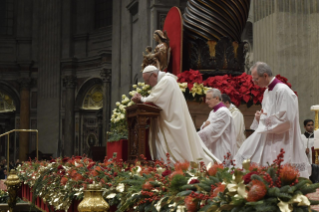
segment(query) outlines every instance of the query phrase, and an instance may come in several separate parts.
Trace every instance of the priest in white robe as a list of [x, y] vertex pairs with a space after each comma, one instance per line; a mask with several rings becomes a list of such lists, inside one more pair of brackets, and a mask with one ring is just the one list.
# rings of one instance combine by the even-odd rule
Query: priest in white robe
[[246, 139], [245, 132], [245, 128], [244, 117], [240, 110], [233, 104], [232, 105], [230, 97], [226, 94], [222, 94], [221, 97], [224, 104], [230, 111], [234, 121], [236, 132], [236, 136], [237, 148], [239, 149], [242, 144], [245, 140]]
[[236, 132], [235, 128], [234, 121], [230, 112], [226, 106], [221, 102], [221, 93], [218, 89], [214, 88], [207, 91], [206, 96], [206, 102], [211, 109], [212, 109], [206, 122], [205, 121], [201, 127], [201, 129], [198, 133], [201, 138], [208, 148], [219, 160], [223, 161], [225, 156], [230, 153], [232, 159], [237, 151], [236, 138]]
[[135, 102], [150, 102], [162, 109], [159, 116], [150, 128], [149, 143], [151, 155], [153, 159], [162, 159], [166, 160], [166, 153], [170, 153], [170, 158], [173, 163], [178, 161], [182, 162], [186, 160], [195, 162], [204, 161], [206, 165], [210, 162], [214, 162], [221, 163], [221, 161], [211, 153], [204, 144], [198, 135], [188, 109], [186, 101], [183, 94], [178, 85], [176, 76], [170, 73], [166, 73], [158, 70], [155, 66], [149, 65], [143, 71], [143, 78], [146, 84], [150, 85], [152, 87], [150, 95], [146, 97], [143, 97], [138, 93], [133, 96], [132, 100]]
[[304, 119], [304, 127], [305, 131], [304, 134], [301, 135], [304, 143], [305, 154], [307, 155], [308, 160], [310, 164], [315, 163], [314, 148], [314, 121], [310, 119], [306, 119], [305, 121]]
[[243, 160], [249, 159], [254, 163], [267, 167], [267, 163], [272, 164], [282, 148], [285, 152], [283, 164], [289, 163], [298, 169], [301, 177], [309, 177], [311, 173], [311, 167], [305, 154], [299, 123], [299, 117], [298, 98], [294, 92], [286, 85], [279, 80], [273, 77], [271, 69], [265, 62], [258, 62], [252, 66], [251, 71], [252, 79], [254, 83], [261, 87], [267, 87], [263, 95], [262, 106], [262, 110], [255, 113], [255, 119], [251, 127], [256, 131], [245, 140], [235, 157], [237, 167], [241, 168]]

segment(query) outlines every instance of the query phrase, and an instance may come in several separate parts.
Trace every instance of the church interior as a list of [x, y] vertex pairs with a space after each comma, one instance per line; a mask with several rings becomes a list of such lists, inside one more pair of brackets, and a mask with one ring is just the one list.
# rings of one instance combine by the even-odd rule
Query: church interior
[[[318, 125], [319, 97], [317, 93], [319, 77], [319, 61], [316, 57], [319, 52], [319, 0], [95, 0], [0, 0], [0, 179], [0, 207], [0, 211], [16, 207], [15, 211], [95, 211], [84, 209], [95, 205], [88, 198], [98, 195], [105, 211], [319, 211], [319, 167], [316, 140]], [[224, 162], [217, 161], [204, 165], [199, 162], [174, 160], [178, 154], [167, 148], [166, 156], [159, 158], [155, 157], [158, 146], [152, 147], [149, 142], [156, 137], [153, 129], [165, 110], [152, 102], [134, 101], [137, 93], [145, 98], [152, 95], [153, 89], [149, 82], [162, 71], [176, 76], [177, 84], [183, 94], [194, 132], [200, 132], [213, 108], [207, 105], [207, 91], [212, 88], [218, 88], [222, 94], [227, 94], [235, 107], [242, 114], [245, 139], [256, 133], [250, 126], [255, 121], [256, 112], [263, 109], [264, 88], [258, 86], [252, 77], [253, 65], [262, 60], [270, 66], [273, 76], [292, 90], [297, 99], [297, 130], [300, 135], [307, 132], [305, 119], [312, 121], [312, 131], [305, 141], [306, 148], [301, 153], [312, 152], [308, 166], [312, 168], [312, 178], [300, 176], [299, 170], [291, 165], [281, 164], [289, 154], [288, 149], [276, 149], [274, 159], [266, 165], [254, 167], [252, 157], [245, 160], [239, 169], [227, 153]], [[9, 192], [15, 190], [19, 200], [11, 201]], [[148, 66], [155, 66], [159, 72], [145, 72]], [[286, 180], [284, 171], [295, 178]], [[252, 187], [257, 189], [259, 195], [254, 196]], [[314, 138], [311, 150], [308, 140]]]

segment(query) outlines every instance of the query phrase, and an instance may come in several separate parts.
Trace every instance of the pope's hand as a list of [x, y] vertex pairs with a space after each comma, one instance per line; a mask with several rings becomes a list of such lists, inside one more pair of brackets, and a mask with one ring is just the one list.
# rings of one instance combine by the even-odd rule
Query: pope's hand
[[132, 97], [132, 101], [136, 103], [142, 102], [141, 101], [141, 96], [142, 98], [141, 94], [137, 93]]
[[208, 121], [206, 121], [203, 126], [202, 129], [203, 129], [211, 123]]

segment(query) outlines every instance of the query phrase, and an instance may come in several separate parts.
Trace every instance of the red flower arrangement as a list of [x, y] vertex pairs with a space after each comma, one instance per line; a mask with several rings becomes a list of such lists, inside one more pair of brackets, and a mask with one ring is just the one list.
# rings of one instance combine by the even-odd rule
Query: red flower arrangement
[[202, 74], [198, 71], [197, 71], [190, 69], [189, 71], [185, 71], [179, 74], [178, 75], [178, 82], [182, 82], [180, 83], [187, 82], [188, 84], [188, 89], [191, 90], [193, 86], [194, 82], [195, 83], [201, 84], [203, 81]]
[[[202, 84], [208, 87], [217, 88], [223, 93], [227, 94], [231, 99], [234, 104], [238, 106], [243, 102], [247, 103], [251, 101], [255, 104], [261, 103], [263, 98], [263, 94], [266, 88], [261, 88], [253, 83], [251, 75], [247, 75], [246, 73], [234, 77], [230, 75], [217, 76], [209, 77], [203, 81], [202, 75], [197, 69], [197, 71], [190, 69], [189, 71], [185, 71], [179, 74], [178, 75], [178, 82], [182, 83], [187, 81], [188, 85], [188, 89], [191, 90], [194, 83]], [[291, 83], [288, 82], [288, 79], [280, 75], [276, 75], [276, 78], [291, 88]], [[298, 93], [294, 91], [297, 94]]]
[[258, 174], [256, 175], [260, 174], [256, 171], [252, 171], [254, 172], [251, 172], [243, 176], [244, 184], [247, 184], [251, 182], [251, 176], [254, 174]]

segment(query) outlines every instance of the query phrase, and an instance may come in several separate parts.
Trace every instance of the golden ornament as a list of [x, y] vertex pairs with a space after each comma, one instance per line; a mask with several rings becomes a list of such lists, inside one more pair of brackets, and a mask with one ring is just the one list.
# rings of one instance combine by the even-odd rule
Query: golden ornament
[[84, 190], [84, 198], [78, 206], [78, 211], [81, 212], [109, 211], [109, 206], [107, 202], [103, 199], [102, 194], [101, 186], [93, 183], [93, 184], [88, 185], [86, 190]]

